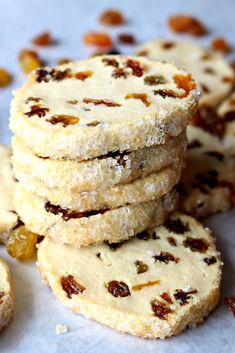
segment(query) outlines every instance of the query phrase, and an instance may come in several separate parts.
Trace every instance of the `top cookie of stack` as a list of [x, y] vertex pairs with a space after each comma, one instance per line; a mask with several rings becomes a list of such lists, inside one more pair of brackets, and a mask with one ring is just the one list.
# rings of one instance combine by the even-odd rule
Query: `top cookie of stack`
[[35, 154], [42, 157], [76, 159], [81, 161], [104, 155], [111, 151], [138, 150], [136, 149], [165, 143], [167, 135], [175, 136], [180, 134], [187, 125], [196, 107], [198, 99], [198, 92], [195, 88], [195, 84], [190, 75], [170, 64], [161, 62], [157, 62], [144, 58], [136, 58], [125, 56], [100, 56], [83, 61], [71, 63], [51, 69], [47, 68], [40, 69], [32, 73], [22, 88], [15, 92], [15, 96], [12, 103], [10, 125], [15, 134], [23, 140]]

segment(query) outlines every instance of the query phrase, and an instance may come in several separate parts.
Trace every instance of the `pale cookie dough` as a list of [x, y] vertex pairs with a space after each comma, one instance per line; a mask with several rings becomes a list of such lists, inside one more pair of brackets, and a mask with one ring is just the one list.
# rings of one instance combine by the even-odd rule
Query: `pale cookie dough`
[[126, 56], [98, 56], [83, 61], [71, 63], [53, 68], [42, 68], [31, 73], [23, 87], [16, 91], [11, 106], [10, 126], [13, 132], [27, 144], [33, 152], [42, 157], [60, 158], [64, 157], [72, 159], [85, 160], [105, 155], [111, 151], [129, 151], [148, 146], [165, 143], [167, 135], [177, 136], [183, 131], [190, 121], [197, 107], [199, 94], [194, 81], [187, 72], [167, 63], [152, 61], [145, 58], [138, 58]]
[[174, 214], [164, 225], [142, 233], [133, 239], [115, 246], [105, 244], [98, 246], [91, 246], [78, 249], [58, 244], [47, 238], [40, 243], [38, 249], [38, 266], [43, 282], [48, 285], [59, 300], [69, 309], [117, 330], [146, 338], [163, 338], [178, 334], [188, 327], [194, 327], [202, 322], [215, 307], [220, 299], [221, 265], [220, 255], [216, 249], [210, 232], [194, 219], [188, 216], [180, 214]]
[[11, 153], [10, 149], [0, 145], [0, 242], [5, 242], [8, 237], [9, 233], [13, 227], [17, 224], [17, 215], [15, 212], [13, 204], [13, 200], [15, 188], [16, 183], [13, 176], [12, 168], [10, 160]]
[[230, 96], [226, 98], [218, 108], [217, 113], [223, 124], [223, 141], [225, 145], [225, 146], [230, 154], [235, 154], [235, 92], [233, 92]]
[[199, 104], [201, 106], [205, 106], [216, 107], [229, 93], [232, 89], [234, 81], [234, 77], [233, 72], [229, 65], [220, 53], [201, 47], [196, 44], [187, 42], [177, 42], [165, 39], [157, 39], [157, 40], [141, 45], [137, 50], [135, 54], [157, 60], [164, 60], [184, 68], [189, 72], [190, 72], [197, 83], [201, 93], [201, 98]]
[[183, 155], [187, 145], [186, 132], [177, 137], [171, 137], [165, 144], [148, 147], [129, 152], [120, 152], [110, 153], [106, 156], [83, 162], [79, 162], [76, 160], [57, 160], [40, 158], [33, 153], [20, 139], [15, 136], [12, 142], [13, 156], [12, 161], [16, 178], [23, 183], [31, 185], [31, 190], [37, 192], [39, 184], [43, 188], [57, 188], [65, 190], [70, 190], [75, 188], [78, 193], [100, 189], [104, 190], [118, 184], [126, 184], [138, 178], [145, 177], [162, 169], [168, 166], [181, 156]]
[[188, 136], [189, 142], [188, 151], [188, 155], [185, 168], [182, 175], [178, 190], [181, 195], [179, 205], [179, 209], [196, 217], [203, 217], [214, 213], [228, 210], [235, 202], [234, 194], [235, 188], [235, 158], [229, 155], [217, 138], [198, 128], [189, 126], [188, 129]]
[[4, 328], [7, 325], [11, 318], [13, 314], [14, 306], [14, 300], [12, 282], [10, 273], [7, 264], [1, 258], [0, 260], [0, 330]]
[[98, 210], [113, 209], [122, 206], [135, 204], [152, 200], [159, 198], [171, 190], [179, 182], [181, 174], [183, 163], [181, 159], [179, 160], [175, 159], [175, 164], [163, 169], [144, 178], [137, 179], [127, 184], [120, 184], [113, 187], [112, 188], [100, 189], [89, 192], [77, 193], [75, 189], [70, 190], [54, 188], [55, 189], [48, 189], [39, 183], [34, 182], [34, 184], [21, 180], [21, 185], [27, 192], [32, 193], [44, 198], [44, 202], [48, 201], [54, 205], [58, 205], [62, 208], [65, 209], [69, 208], [81, 212]]
[[82, 213], [52, 205], [43, 199], [36, 196], [25, 191], [19, 187], [16, 192], [16, 209], [28, 229], [38, 234], [50, 237], [57, 242], [70, 245], [74, 247], [86, 246], [90, 244], [101, 243], [105, 241], [110, 243], [123, 241], [148, 228], [156, 224], [162, 224], [166, 218], [176, 207], [178, 197], [174, 191], [157, 200], [121, 207], [113, 210], [95, 211]]

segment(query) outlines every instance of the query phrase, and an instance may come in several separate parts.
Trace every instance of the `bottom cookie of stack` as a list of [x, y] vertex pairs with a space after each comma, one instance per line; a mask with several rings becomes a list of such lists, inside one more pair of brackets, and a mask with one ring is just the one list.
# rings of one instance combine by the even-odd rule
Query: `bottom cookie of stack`
[[73, 311], [120, 331], [147, 338], [163, 338], [178, 334], [189, 326], [193, 327], [202, 322], [219, 301], [221, 276], [221, 264], [220, 255], [216, 249], [210, 232], [190, 216], [175, 213], [166, 221], [164, 225], [141, 233], [129, 241], [111, 246], [107, 244], [85, 247], [78, 249], [56, 243], [49, 238], [45, 238], [38, 246], [38, 266], [42, 279], [52, 290], [58, 299], [67, 307]]

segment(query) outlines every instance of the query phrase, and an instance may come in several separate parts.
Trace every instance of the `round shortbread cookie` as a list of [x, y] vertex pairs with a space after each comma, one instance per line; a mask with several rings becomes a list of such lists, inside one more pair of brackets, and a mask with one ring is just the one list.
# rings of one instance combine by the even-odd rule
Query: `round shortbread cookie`
[[223, 141], [225, 145], [225, 146], [230, 154], [235, 154], [235, 92], [233, 92], [230, 96], [225, 99], [218, 108], [217, 112], [218, 116], [222, 120], [223, 124]]
[[39, 69], [30, 74], [26, 83], [15, 93], [11, 106], [10, 126], [14, 133], [28, 145], [32, 151], [42, 157], [61, 158], [84, 160], [106, 155], [110, 151], [128, 151], [153, 145], [165, 143], [166, 137], [170, 135], [177, 136], [185, 129], [197, 107], [199, 95], [195, 83], [187, 72], [167, 63], [158, 62], [143, 58], [135, 58], [127, 56], [99, 56], [82, 61], [71, 63], [53, 68], [45, 68]]
[[0, 145], [0, 204], [0, 242], [4, 242], [7, 238], [11, 229], [17, 224], [17, 216], [14, 210], [13, 201], [15, 186], [15, 181], [13, 175], [11, 163], [10, 161], [11, 151], [10, 149]]
[[185, 151], [187, 143], [186, 135], [184, 133], [177, 137], [169, 138], [169, 141], [162, 145], [148, 147], [131, 152], [115, 153], [110, 153], [105, 157], [97, 158], [93, 160], [82, 162], [75, 160], [57, 160], [41, 158], [37, 156], [18, 138], [14, 137], [12, 142], [13, 156], [12, 160], [15, 176], [18, 180], [31, 185], [31, 189], [37, 191], [38, 187], [37, 182], [40, 182], [40, 186], [46, 188], [59, 188], [65, 190], [70, 190], [74, 188], [80, 193], [86, 191], [109, 188], [118, 184], [126, 184], [140, 177], [145, 177], [166, 167], [175, 162]]
[[235, 184], [235, 158], [229, 155], [217, 138], [208, 133], [203, 131], [199, 128], [189, 126], [188, 129], [188, 138], [189, 142], [188, 149], [188, 155], [185, 168], [182, 175], [178, 190], [180, 195], [179, 209], [197, 217], [204, 217], [210, 214], [228, 210], [235, 202], [234, 196]]
[[233, 71], [222, 55], [217, 52], [204, 48], [193, 43], [185, 42], [176, 42], [164, 39], [157, 39], [157, 40], [144, 44], [136, 51], [136, 55], [145, 56], [151, 59], [167, 61], [184, 68], [189, 72], [190, 72], [197, 83], [201, 93], [201, 98], [199, 104], [201, 106], [205, 106], [216, 107], [229, 93], [232, 89], [234, 81]]
[[221, 269], [220, 255], [215, 248], [214, 241], [209, 231], [194, 219], [188, 216], [180, 214], [174, 214], [164, 225], [144, 232], [127, 242], [111, 245], [90, 246], [77, 249], [68, 246], [57, 244], [46, 237], [38, 246], [38, 266], [43, 282], [48, 285], [59, 300], [69, 309], [117, 330], [146, 338], [163, 338], [178, 334], [188, 327], [194, 327], [202, 322], [218, 303], [220, 295]]
[[74, 247], [86, 246], [90, 244], [101, 243], [105, 241], [111, 243], [125, 240], [146, 229], [156, 224], [161, 224], [174, 209], [178, 198], [176, 192], [164, 195], [161, 199], [118, 208], [113, 210], [97, 211], [93, 211], [82, 213], [52, 205], [43, 199], [25, 191], [19, 186], [16, 191], [16, 198], [15, 202], [17, 211], [21, 219], [29, 230], [41, 235], [48, 236], [59, 243], [68, 244]]
[[13, 314], [14, 306], [14, 300], [12, 282], [10, 273], [7, 264], [1, 258], [0, 260], [0, 330], [4, 328], [7, 325], [11, 318]]
[[135, 204], [152, 200], [159, 198], [171, 190], [179, 182], [183, 164], [181, 159], [175, 160], [175, 164], [163, 169], [144, 178], [137, 179], [127, 184], [120, 184], [110, 188], [104, 189], [99, 189], [89, 192], [77, 193], [75, 189], [69, 190], [56, 188], [50, 189], [46, 188], [38, 182], [30, 182], [21, 180], [21, 184], [26, 191], [37, 195], [45, 199], [54, 205], [58, 205], [62, 208], [65, 209], [69, 208], [81, 212], [100, 210], [113, 209], [122, 206]]

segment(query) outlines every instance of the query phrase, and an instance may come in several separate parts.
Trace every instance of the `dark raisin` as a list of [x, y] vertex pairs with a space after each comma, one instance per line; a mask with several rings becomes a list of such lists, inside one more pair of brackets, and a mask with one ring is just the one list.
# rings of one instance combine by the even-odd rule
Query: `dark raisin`
[[4, 303], [3, 302], [3, 298], [5, 295], [6, 294], [2, 291], [0, 291], [0, 304]]
[[112, 58], [103, 58], [102, 61], [106, 66], [111, 66], [117, 68], [119, 67], [119, 64], [117, 60]]
[[69, 276], [63, 276], [61, 279], [61, 284], [63, 289], [67, 294], [67, 296], [71, 299], [73, 294], [79, 294], [83, 292], [86, 288], [77, 282], [72, 275], [67, 275]]
[[176, 257], [172, 254], [168, 252], [165, 252], [161, 251], [159, 255], [154, 255], [153, 257], [155, 261], [165, 262], [163, 263], [167, 264], [171, 261], [172, 262], [178, 263], [179, 262], [179, 258]]
[[222, 153], [215, 151], [211, 151], [204, 153], [207, 154], [207, 155], [215, 158], [219, 161], [223, 161], [224, 159], [224, 155]]
[[174, 294], [174, 298], [178, 301], [181, 306], [182, 306], [188, 303], [188, 300], [192, 298], [191, 294], [193, 294], [197, 293], [197, 292], [196, 288], [195, 290], [185, 291], [181, 289], [176, 289], [175, 293]]
[[163, 98], [165, 99], [167, 97], [174, 98], [178, 98], [178, 94], [172, 90], [168, 89], [162, 89], [160, 90], [155, 90], [153, 91], [154, 95], [159, 95]]
[[151, 234], [149, 230], [145, 230], [142, 232], [137, 234], [136, 237], [139, 239], [146, 241], [151, 239]]
[[172, 237], [167, 237], [167, 239], [170, 245], [175, 247], [176, 245], [177, 247], [177, 243], [176, 240]]
[[29, 117], [33, 117], [31, 116], [37, 115], [39, 117], [44, 117], [49, 110], [48, 108], [44, 108], [37, 105], [33, 105], [29, 108], [32, 109], [28, 112], [27, 112], [23, 114], [28, 116]]
[[135, 263], [137, 274], [141, 274], [147, 272], [148, 268], [148, 265], [141, 261], [137, 260]]
[[204, 72], [208, 74], [214, 75], [215, 73], [214, 69], [213, 69], [209, 67], [208, 67], [204, 69]]
[[129, 288], [127, 284], [121, 281], [120, 281], [112, 280], [114, 281], [110, 281], [107, 286], [108, 291], [115, 297], [123, 297], [130, 296], [131, 294]]
[[203, 92], [207, 94], [211, 93], [210, 92], [209, 88], [204, 84], [202, 83], [200, 83], [200, 86]]
[[156, 317], [157, 317], [162, 320], [167, 320], [168, 316], [168, 314], [172, 313], [174, 311], [171, 308], [164, 304], [156, 300], [154, 300], [151, 302], [151, 306], [154, 313]]
[[231, 297], [226, 297], [224, 298], [224, 302], [225, 304], [228, 308], [233, 314], [235, 317], [235, 296], [229, 296]]
[[141, 67], [140, 63], [136, 60], [128, 59], [126, 63], [126, 67], [131, 69], [132, 70], [132, 74], [135, 76], [140, 77], [143, 75], [144, 71], [143, 67]]
[[175, 43], [173, 42], [165, 42], [162, 44], [162, 48], [165, 49], [170, 49], [174, 47], [175, 45]]
[[176, 190], [179, 194], [179, 195], [183, 197], [187, 197], [188, 195], [188, 194], [182, 182], [179, 182], [176, 186], [175, 184], [174, 190]]
[[217, 261], [215, 256], [210, 256], [212, 257], [207, 257], [202, 260], [208, 265], [211, 265], [216, 263]]
[[188, 144], [188, 149], [198, 148], [202, 147], [202, 144], [199, 140], [195, 139]]
[[196, 252], [205, 253], [207, 250], [209, 246], [209, 244], [202, 238], [196, 238], [188, 237], [183, 241], [183, 245], [187, 248], [190, 248], [191, 251]]
[[175, 219], [169, 218], [165, 221], [164, 226], [171, 232], [173, 232], [179, 234], [183, 234], [188, 231], [190, 230], [189, 225], [189, 224], [184, 222], [179, 218]]
[[112, 74], [112, 77], [117, 78], [115, 79], [120, 78], [126, 78], [128, 74], [127, 73], [123, 68], [118, 68], [114, 70]]
[[130, 45], [135, 44], [136, 41], [134, 36], [132, 34], [128, 34], [124, 33], [122, 35], [121, 33], [118, 37], [119, 42], [122, 44], [126, 44]]
[[144, 78], [144, 83], [151, 86], [161, 84], [165, 84], [167, 82], [165, 77], [161, 75], [149, 75]]
[[115, 251], [123, 246], [124, 242], [120, 242], [116, 243], [111, 243], [107, 244], [109, 247], [111, 251]]
[[171, 298], [168, 293], [164, 292], [160, 295], [161, 298], [170, 304], [173, 304], [173, 300]]

